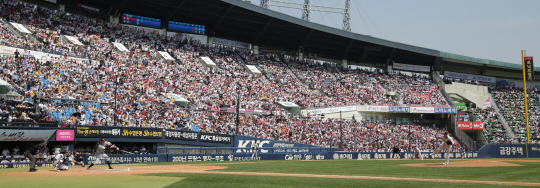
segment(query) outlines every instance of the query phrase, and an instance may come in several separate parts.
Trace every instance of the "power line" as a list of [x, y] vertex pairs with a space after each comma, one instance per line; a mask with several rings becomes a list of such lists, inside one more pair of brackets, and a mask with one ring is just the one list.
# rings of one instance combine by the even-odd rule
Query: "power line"
[[360, 15], [360, 16], [366, 25], [367, 30], [368, 28], [369, 35], [373, 35], [372, 34], [369, 28], [368, 24], [364, 19], [361, 12], [360, 11], [357, 4], [355, 2], [355, 6]]

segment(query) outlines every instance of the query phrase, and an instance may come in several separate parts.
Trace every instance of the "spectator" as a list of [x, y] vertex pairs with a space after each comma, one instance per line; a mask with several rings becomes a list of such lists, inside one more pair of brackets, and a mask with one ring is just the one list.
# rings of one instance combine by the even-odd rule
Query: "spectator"
[[6, 157], [7, 156], [3, 156], [2, 161], [1, 159], [0, 163], [9, 163], [9, 162]]
[[8, 149], [6, 148], [2, 151], [2, 155], [5, 156], [11, 155], [10, 154], [10, 153]]
[[18, 146], [14, 146], [16, 147], [13, 149], [13, 154], [16, 155], [20, 155], [19, 151], [20, 153], [20, 150]]

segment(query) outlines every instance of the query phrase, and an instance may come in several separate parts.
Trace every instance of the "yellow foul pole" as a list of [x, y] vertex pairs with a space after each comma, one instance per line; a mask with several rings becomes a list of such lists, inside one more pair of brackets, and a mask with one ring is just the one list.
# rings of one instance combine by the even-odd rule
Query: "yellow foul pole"
[[531, 143], [530, 142], [529, 133], [529, 129], [528, 112], [527, 95], [526, 77], [526, 67], [524, 58], [525, 54], [525, 52], [526, 51], [522, 50], [522, 57], [523, 75], [524, 95], [525, 114], [526, 122], [526, 128], [527, 140], [527, 144]]

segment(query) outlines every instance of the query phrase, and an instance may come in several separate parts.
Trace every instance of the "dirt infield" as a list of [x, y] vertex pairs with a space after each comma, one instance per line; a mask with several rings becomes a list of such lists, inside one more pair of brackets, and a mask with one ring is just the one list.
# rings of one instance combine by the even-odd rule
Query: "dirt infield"
[[[264, 176], [301, 177], [327, 178], [346, 179], [361, 179], [384, 180], [411, 181], [437, 182], [460, 183], [490, 184], [505, 185], [540, 186], [540, 183], [514, 182], [471, 180], [441, 179], [413, 178], [390, 177], [368, 176], [331, 175], [307, 174], [275, 173], [253, 172], [235, 172], [211, 171], [212, 170], [225, 169], [228, 167], [222, 166], [213, 166], [221, 163], [213, 164], [189, 164], [167, 165], [145, 166], [118, 167], [114, 169], [110, 170], [104, 167], [93, 167], [90, 171], [85, 168], [77, 167], [72, 168], [67, 172], [56, 172], [51, 169], [43, 169], [33, 173], [24, 171], [14, 172], [8, 172], [1, 174], [4, 176], [98, 176], [121, 175], [146, 174], [151, 173], [195, 173], [218, 174]], [[403, 166], [423, 166], [427, 167], [431, 166], [452, 167], [485, 167], [508, 166], [522, 166], [517, 164], [507, 163], [503, 161], [530, 162], [540, 162], [539, 160], [515, 160], [485, 159], [481, 160], [477, 159], [470, 160], [460, 160], [452, 162], [448, 165], [443, 165], [438, 163], [416, 164], [407, 164]], [[234, 163], [222, 163], [225, 164], [236, 164]]]

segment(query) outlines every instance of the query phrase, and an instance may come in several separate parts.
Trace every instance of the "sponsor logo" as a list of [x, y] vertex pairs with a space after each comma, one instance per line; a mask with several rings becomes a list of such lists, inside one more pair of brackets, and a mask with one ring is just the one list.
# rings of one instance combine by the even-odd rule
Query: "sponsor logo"
[[77, 4], [78, 7], [93, 11], [98, 12], [101, 10], [98, 8], [87, 6], [88, 5]]

